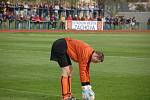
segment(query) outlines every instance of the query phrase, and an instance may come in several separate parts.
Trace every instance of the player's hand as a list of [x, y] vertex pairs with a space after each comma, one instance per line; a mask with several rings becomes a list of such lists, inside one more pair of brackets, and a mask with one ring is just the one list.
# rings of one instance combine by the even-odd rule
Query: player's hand
[[94, 100], [95, 98], [95, 93], [93, 91], [91, 86], [89, 85], [85, 85], [87, 86], [82, 86], [82, 99], [85, 100]]

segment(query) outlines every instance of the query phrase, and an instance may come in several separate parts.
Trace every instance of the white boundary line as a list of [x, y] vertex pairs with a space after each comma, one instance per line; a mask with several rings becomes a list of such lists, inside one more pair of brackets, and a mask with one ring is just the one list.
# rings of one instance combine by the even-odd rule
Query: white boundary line
[[[0, 88], [0, 90], [4, 90], [13, 92], [26, 93], [30, 94], [43, 95], [50, 96], [50, 94], [43, 93], [37, 92], [26, 91], [22, 90], [18, 90], [6, 88]], [[56, 95], [54, 96], [58, 96], [60, 95]]]
[[115, 57], [124, 58], [128, 59], [126, 58], [131, 59], [150, 59], [150, 58], [146, 57], [132, 57], [120, 56], [105, 56], [108, 57]]

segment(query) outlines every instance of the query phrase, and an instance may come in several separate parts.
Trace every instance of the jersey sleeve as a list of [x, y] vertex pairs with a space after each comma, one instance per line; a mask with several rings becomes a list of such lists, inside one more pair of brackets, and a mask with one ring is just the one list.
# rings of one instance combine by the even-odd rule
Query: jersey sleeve
[[81, 83], [84, 82], [90, 82], [90, 73], [89, 69], [90, 67], [88, 63], [79, 63], [80, 75], [80, 79]]
[[80, 79], [81, 83], [83, 83], [86, 82], [84, 83], [89, 82], [90, 84], [90, 69], [89, 71], [90, 67], [90, 63], [93, 50], [94, 51], [92, 48], [86, 47], [88, 48], [85, 48], [79, 56], [80, 61], [79, 62], [80, 75]]

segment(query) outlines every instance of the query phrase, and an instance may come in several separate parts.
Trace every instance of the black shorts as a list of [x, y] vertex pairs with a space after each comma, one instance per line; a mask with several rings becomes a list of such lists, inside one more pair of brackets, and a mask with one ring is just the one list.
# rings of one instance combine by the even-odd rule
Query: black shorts
[[57, 61], [60, 67], [64, 67], [69, 65], [73, 65], [71, 63], [71, 61], [67, 53], [67, 44], [65, 39], [63, 38], [56, 40], [53, 44], [51, 50], [51, 55], [50, 60], [55, 61]]

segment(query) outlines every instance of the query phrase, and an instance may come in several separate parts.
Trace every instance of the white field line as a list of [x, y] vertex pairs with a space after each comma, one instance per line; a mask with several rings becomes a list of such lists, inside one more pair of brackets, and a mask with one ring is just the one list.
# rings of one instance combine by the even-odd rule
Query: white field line
[[132, 57], [120, 56], [105, 56], [108, 57], [117, 57], [121, 58], [125, 59], [123, 58], [128, 59], [150, 59], [150, 58], [138, 57]]
[[[50, 94], [43, 93], [39, 92], [34, 92], [21, 90], [18, 90], [6, 88], [0, 88], [0, 90], [4, 90], [8, 91], [13, 92], [25, 93], [30, 94], [41, 95], [50, 96]], [[54, 96], [58, 96], [60, 95], [56, 95]]]
[[[23, 49], [16, 49], [12, 50], [8, 49], [10, 50], [6, 49], [0, 49], [0, 51], [6, 52], [13, 51], [27, 51]], [[29, 50], [28, 53], [29, 51], [34, 52], [42, 52], [44, 51], [34, 50]]]

